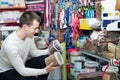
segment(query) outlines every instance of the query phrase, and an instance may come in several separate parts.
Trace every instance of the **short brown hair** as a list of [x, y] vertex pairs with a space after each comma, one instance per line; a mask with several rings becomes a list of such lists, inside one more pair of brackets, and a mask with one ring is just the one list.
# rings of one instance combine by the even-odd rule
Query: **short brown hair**
[[41, 19], [35, 12], [31, 11], [27, 11], [23, 13], [20, 18], [19, 23], [20, 28], [21, 27], [25, 24], [29, 25], [30, 27], [32, 24], [33, 20], [37, 20], [40, 24], [41, 20]]

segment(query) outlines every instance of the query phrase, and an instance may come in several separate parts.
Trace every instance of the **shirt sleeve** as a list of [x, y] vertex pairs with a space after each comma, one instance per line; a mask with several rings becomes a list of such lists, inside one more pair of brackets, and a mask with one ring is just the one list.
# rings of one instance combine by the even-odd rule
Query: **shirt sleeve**
[[36, 44], [35, 46], [34, 37], [31, 41], [31, 46], [30, 53], [32, 57], [35, 57], [43, 55], [48, 55], [49, 53], [49, 49], [48, 48], [43, 50], [41, 50], [37, 49]]
[[6, 54], [7, 58], [8, 56], [9, 61], [13, 68], [15, 68], [16, 71], [23, 76], [33, 76], [46, 74], [47, 72], [44, 68], [42, 69], [38, 69], [25, 67], [25, 66], [22, 59], [18, 53], [18, 49], [14, 46], [11, 45], [8, 45], [4, 46], [4, 47]]

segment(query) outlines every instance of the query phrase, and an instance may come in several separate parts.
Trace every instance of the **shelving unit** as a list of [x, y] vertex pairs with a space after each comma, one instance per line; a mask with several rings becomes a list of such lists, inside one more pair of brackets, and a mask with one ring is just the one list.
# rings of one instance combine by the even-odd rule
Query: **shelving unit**
[[[25, 10], [32, 11], [41, 11], [39, 10], [44, 11], [45, 10], [44, 1], [46, 0], [38, 0], [34, 1], [26, 1], [25, 4], [26, 4], [28, 8], [26, 9], [26, 6], [22, 6], [8, 7], [0, 7], [0, 12], [9, 10], [13, 11], [14, 10], [23, 10], [27, 9]], [[106, 61], [104, 62], [110, 63], [110, 59], [107, 59], [102, 56], [100, 56], [94, 53], [92, 53], [86, 50], [83, 50], [81, 51], [83, 56], [84, 55], [90, 56], [96, 59], [97, 60]], [[81, 30], [93, 30], [92, 27], [91, 29], [88, 23], [86, 23], [85, 19], [80, 20], [82, 21], [83, 25], [79, 25], [81, 26]], [[4, 32], [11, 30], [15, 30], [19, 28], [17, 27], [9, 27], [5, 26], [7, 27], [0, 27], [0, 31], [6, 31]], [[14, 23], [18, 24], [19, 22], [16, 20], [10, 20], [8, 21], [0, 21], [0, 25], [3, 24], [9, 24], [13, 23], [14, 25]], [[103, 1], [101, 0], [96, 0], [99, 1]], [[69, 77], [71, 77], [70, 74]], [[51, 0], [53, 1], [55, 0]]]
[[[106, 61], [104, 62], [110, 63], [110, 59], [107, 59], [101, 56], [97, 55], [94, 53], [88, 52], [87, 50], [83, 50], [81, 51], [84, 56], [85, 53], [85, 55], [93, 57], [99, 60]], [[120, 79], [120, 73], [117, 73], [118, 78]], [[103, 65], [99, 64], [100, 68], [102, 68], [102, 66]], [[119, 63], [120, 65], [120, 62]]]
[[38, 1], [26, 1], [26, 4], [33, 4], [40, 3], [44, 2], [44, 0], [40, 0]]
[[0, 30], [3, 31], [14, 30], [18, 29], [20, 27], [1, 27]]
[[6, 1], [1, 1], [0, 10], [0, 43], [1, 45], [2, 41], [4, 41], [5, 38], [13, 31], [17, 29], [18, 29], [19, 20], [18, 22], [20, 15], [22, 15], [22, 14], [26, 9], [26, 5], [24, 0], [18, 1], [19, 0], [15, 0], [13, 3], [7, 2], [9, 4], [4, 5], [6, 4], [1, 4], [5, 2]]
[[24, 6], [13, 6], [15, 7], [5, 6], [6, 7], [2, 6], [2, 8], [0, 5], [0, 10], [9, 10], [22, 9], [26, 9], [26, 7]]
[[10, 20], [8, 21], [0, 21], [0, 24], [5, 23], [3, 24], [15, 23], [19, 23], [19, 21], [15, 20]]
[[95, 58], [98, 59], [108, 62], [110, 62], [110, 60], [102, 57], [103, 56], [96, 55], [95, 53], [91, 53], [85, 50], [82, 50], [82, 54], [84, 54]]

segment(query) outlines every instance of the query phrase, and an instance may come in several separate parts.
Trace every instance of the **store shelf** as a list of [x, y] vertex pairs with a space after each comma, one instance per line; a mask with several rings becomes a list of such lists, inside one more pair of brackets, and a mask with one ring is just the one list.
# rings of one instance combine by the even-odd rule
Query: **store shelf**
[[26, 1], [26, 4], [33, 4], [40, 3], [44, 2], [44, 0], [40, 0], [38, 1]]
[[110, 60], [102, 57], [94, 54], [95, 53], [91, 53], [85, 50], [82, 50], [82, 54], [88, 55], [95, 58], [108, 62], [110, 62]]
[[10, 20], [8, 21], [0, 21], [0, 24], [5, 23], [5, 24], [8, 23], [19, 23], [19, 21], [14, 20]]
[[22, 9], [26, 9], [26, 6], [16, 6], [12, 7], [8, 6], [0, 6], [0, 10], [11, 10]]
[[10, 30], [16, 30], [20, 27], [1, 27], [0, 30], [2, 31], [4, 31], [7, 30], [5, 31]]

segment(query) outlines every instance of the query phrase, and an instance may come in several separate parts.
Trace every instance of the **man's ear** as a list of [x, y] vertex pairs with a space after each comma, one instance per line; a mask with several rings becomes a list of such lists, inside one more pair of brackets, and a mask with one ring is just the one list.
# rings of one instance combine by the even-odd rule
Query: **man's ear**
[[26, 24], [24, 24], [23, 27], [24, 30], [27, 30], [28, 29], [28, 25]]

